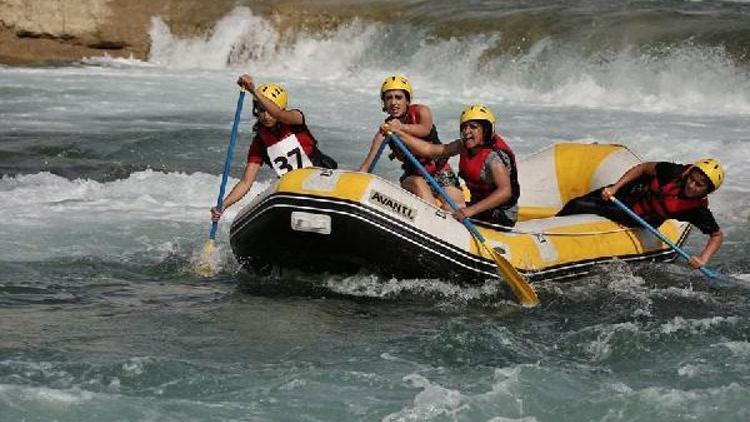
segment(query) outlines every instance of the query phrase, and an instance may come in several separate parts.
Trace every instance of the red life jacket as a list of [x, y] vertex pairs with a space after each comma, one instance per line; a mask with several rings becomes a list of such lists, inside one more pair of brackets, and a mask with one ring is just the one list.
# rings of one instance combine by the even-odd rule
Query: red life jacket
[[475, 203], [485, 198], [489, 195], [498, 187], [493, 184], [482, 180], [481, 175], [482, 169], [489, 154], [494, 150], [498, 150], [504, 152], [510, 158], [511, 164], [510, 178], [511, 182], [511, 198], [502, 206], [511, 206], [516, 204], [520, 194], [515, 156], [511, 149], [500, 135], [495, 134], [492, 140], [492, 144], [488, 146], [483, 146], [475, 155], [470, 155], [467, 149], [462, 148], [460, 153], [459, 172], [471, 194], [471, 202]]
[[[445, 169], [450, 169], [447, 158], [440, 158], [436, 159], [421, 157], [415, 154], [415, 158], [425, 169], [431, 176]], [[404, 155], [398, 147], [395, 147], [389, 143], [393, 156], [404, 163], [402, 167], [407, 174], [412, 175], [419, 175], [419, 172]], [[419, 124], [420, 122], [418, 110], [419, 104], [409, 104], [403, 123], [408, 124]], [[433, 125], [429, 134], [424, 140], [434, 144], [441, 144], [437, 132], [436, 127]]]
[[255, 151], [251, 148], [249, 155], [262, 154], [262, 160], [272, 167], [266, 150], [266, 148], [284, 139], [294, 133], [303, 150], [308, 157], [312, 158], [317, 147], [317, 142], [309, 130], [306, 125], [290, 125], [279, 123], [273, 128], [269, 128], [262, 125], [258, 125], [255, 139], [259, 140], [264, 148], [260, 151]]
[[705, 196], [700, 198], [686, 198], [680, 196], [681, 188], [681, 178], [675, 179], [662, 185], [657, 177], [652, 177], [647, 190], [644, 196], [631, 205], [634, 212], [649, 222], [661, 222], [672, 217], [681, 212], [708, 206], [708, 200]]
[[281, 123], [278, 123], [275, 129], [279, 130], [273, 130], [262, 125], [259, 125], [257, 136], [266, 147], [274, 144], [284, 139], [291, 134], [295, 134], [306, 155], [311, 156], [317, 144], [317, 142], [309, 130], [306, 125], [289, 125]]

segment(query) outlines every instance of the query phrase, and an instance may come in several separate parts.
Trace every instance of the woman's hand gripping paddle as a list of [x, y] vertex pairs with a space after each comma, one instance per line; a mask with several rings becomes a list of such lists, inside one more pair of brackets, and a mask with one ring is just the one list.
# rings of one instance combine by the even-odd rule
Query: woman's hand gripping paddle
[[[234, 153], [237, 138], [240, 119], [246, 91], [243, 88], [240, 92], [236, 107], [235, 115], [226, 157], [221, 183], [217, 200], [216, 209], [221, 210], [223, 206], [223, 200], [226, 186], [231, 167], [231, 163]], [[216, 258], [214, 257], [215, 247], [215, 239], [218, 226], [218, 221], [212, 221], [209, 238], [205, 243], [201, 254], [198, 261], [195, 265], [195, 272], [202, 276], [207, 277], [213, 275], [216, 271]]]
[[[496, 264], [499, 273], [509, 286], [521, 304], [528, 307], [536, 306], [539, 302], [537, 295], [533, 289], [519, 272], [501, 255], [487, 244], [485, 239], [467, 217], [462, 222], [474, 237], [493, 258]], [[457, 205], [437, 183], [434, 179], [424, 168], [421, 164], [405, 146], [399, 137], [392, 132], [388, 131], [388, 136], [420, 172], [424, 178], [436, 192], [438, 192], [442, 199], [450, 205], [455, 212], [458, 208]]]

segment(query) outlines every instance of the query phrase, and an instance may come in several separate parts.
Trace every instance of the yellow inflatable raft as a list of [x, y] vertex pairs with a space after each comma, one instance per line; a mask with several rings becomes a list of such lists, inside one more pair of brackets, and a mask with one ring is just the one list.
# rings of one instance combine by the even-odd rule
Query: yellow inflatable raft
[[[309, 168], [288, 173], [244, 207], [232, 223], [230, 241], [235, 256], [248, 269], [259, 270], [276, 267], [329, 272], [356, 272], [362, 268], [386, 275], [409, 278], [439, 278], [464, 283], [480, 283], [489, 278], [499, 277], [495, 264], [462, 224], [452, 218], [450, 214], [402, 189], [398, 184], [371, 174], [352, 171]], [[631, 151], [621, 145], [565, 143], [555, 145], [525, 158], [518, 163], [521, 189], [519, 223], [512, 229], [476, 222], [476, 226], [491, 246], [501, 253], [519, 272], [533, 281], [560, 279], [588, 273], [598, 265], [613, 260], [672, 260], [674, 252], [644, 229], [625, 228], [596, 215], [554, 216], [566, 201], [617, 180], [625, 171], [640, 161]], [[690, 225], [669, 219], [658, 229], [677, 245], [683, 243], [690, 230]]]

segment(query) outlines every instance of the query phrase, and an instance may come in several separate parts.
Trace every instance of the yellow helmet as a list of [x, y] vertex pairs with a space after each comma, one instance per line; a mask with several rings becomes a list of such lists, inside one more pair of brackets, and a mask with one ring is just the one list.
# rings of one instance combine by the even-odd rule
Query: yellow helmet
[[257, 88], [261, 93], [262, 95], [269, 99], [275, 104], [282, 109], [286, 109], [288, 101], [288, 97], [287, 93], [285, 89], [279, 85], [274, 83], [270, 83], [261, 85]]
[[392, 75], [385, 79], [381, 86], [381, 99], [383, 99], [386, 91], [393, 90], [401, 90], [405, 91], [408, 95], [408, 99], [410, 102], [413, 95], [412, 88], [410, 83], [407, 78], [401, 75]]
[[706, 175], [711, 182], [713, 186], [713, 190], [718, 189], [724, 181], [725, 175], [724, 171], [720, 163], [716, 160], [712, 158], [702, 158], [694, 163], [694, 166], [699, 169], [702, 173]]
[[482, 104], [472, 104], [465, 108], [462, 112], [460, 116], [460, 125], [462, 125], [468, 121], [473, 120], [483, 120], [488, 121], [491, 125], [494, 133], [495, 127], [496, 119], [493, 113], [490, 108]]

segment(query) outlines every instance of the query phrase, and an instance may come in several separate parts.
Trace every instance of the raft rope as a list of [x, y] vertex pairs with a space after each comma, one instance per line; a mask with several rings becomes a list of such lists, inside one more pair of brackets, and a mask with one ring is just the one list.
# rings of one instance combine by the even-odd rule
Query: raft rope
[[[596, 236], [605, 234], [609, 234], [627, 232], [632, 230], [632, 228], [621, 227], [621, 228], [603, 231], [579, 232], [553, 232], [555, 231], [547, 232], [537, 232], [533, 231], [516, 229], [517, 228], [495, 224], [490, 224], [491, 228], [495, 228], [500, 229], [505, 232], [516, 234], [536, 235], [551, 236]], [[486, 227], [483, 223], [480, 227]]]

